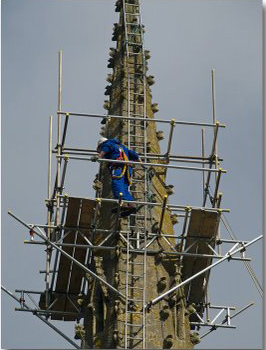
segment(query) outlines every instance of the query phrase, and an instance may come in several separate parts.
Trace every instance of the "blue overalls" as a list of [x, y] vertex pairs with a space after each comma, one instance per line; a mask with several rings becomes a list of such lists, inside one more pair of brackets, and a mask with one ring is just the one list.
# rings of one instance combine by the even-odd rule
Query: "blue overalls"
[[[128, 190], [129, 184], [129, 178], [132, 174], [132, 167], [129, 165], [127, 165], [125, 170], [125, 164], [114, 163], [109, 166], [112, 178], [112, 189], [114, 198], [119, 199], [121, 193], [123, 194], [122, 199], [132, 201], [135, 200]], [[129, 149], [122, 144], [116, 139], [109, 139], [103, 143], [100, 147], [100, 151], [105, 152], [104, 158], [109, 159], [119, 160], [123, 160], [123, 155], [122, 157], [123, 151], [129, 160], [136, 161], [140, 158], [135, 151]]]

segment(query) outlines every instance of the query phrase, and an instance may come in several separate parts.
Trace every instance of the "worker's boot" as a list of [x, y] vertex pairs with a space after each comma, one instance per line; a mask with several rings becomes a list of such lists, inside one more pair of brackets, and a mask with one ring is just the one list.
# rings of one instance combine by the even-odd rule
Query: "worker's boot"
[[121, 217], [125, 217], [131, 215], [131, 214], [135, 214], [137, 210], [136, 207], [130, 206], [126, 207], [125, 207], [123, 211], [121, 211], [120, 215]]
[[[132, 208], [133, 207], [125, 206], [121, 206], [120, 209], [120, 213], [122, 213], [126, 212]], [[115, 214], [116, 213], [118, 212], [119, 208], [120, 207], [116, 207], [112, 209], [111, 208], [111, 213]]]

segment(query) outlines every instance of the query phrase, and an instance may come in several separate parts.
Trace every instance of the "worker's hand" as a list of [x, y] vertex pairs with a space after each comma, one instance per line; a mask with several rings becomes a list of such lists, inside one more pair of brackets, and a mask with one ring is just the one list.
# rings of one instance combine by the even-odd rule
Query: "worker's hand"
[[98, 155], [94, 155], [89, 159], [93, 162], [94, 162], [98, 161], [99, 157]]
[[148, 170], [149, 168], [149, 166], [142, 164], [143, 162], [141, 158], [139, 157], [138, 161], [144, 170]]

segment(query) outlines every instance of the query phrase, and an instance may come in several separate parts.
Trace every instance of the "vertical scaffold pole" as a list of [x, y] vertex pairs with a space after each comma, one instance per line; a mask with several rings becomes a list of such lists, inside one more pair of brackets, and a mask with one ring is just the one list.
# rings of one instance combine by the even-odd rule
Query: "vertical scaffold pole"
[[50, 115], [49, 124], [49, 147], [48, 164], [48, 198], [50, 201], [52, 194], [52, 135], [53, 129], [52, 131], [53, 124], [52, 126], [53, 121], [53, 117], [51, 116]]
[[[174, 130], [175, 126], [175, 119], [171, 119], [170, 128], [169, 136], [168, 141], [166, 155], [167, 160], [169, 163], [169, 158], [171, 150], [173, 135]], [[167, 173], [167, 170], [169, 169], [165, 168], [165, 177]]]
[[[203, 127], [201, 131], [202, 141], [202, 156], [204, 159], [205, 155], [205, 130]], [[205, 188], [205, 173], [204, 171], [202, 172], [203, 178], [203, 198], [204, 200]], [[204, 169], [205, 167], [205, 165], [203, 161], [202, 166]]]
[[172, 141], [174, 128], [175, 126], [175, 119], [171, 119], [170, 128], [168, 143], [167, 148], [166, 156], [169, 157], [171, 150]]
[[160, 236], [162, 232], [163, 223], [165, 214], [167, 201], [168, 197], [169, 196], [165, 195], [163, 201], [162, 209], [161, 214], [159, 227], [158, 236]]
[[[57, 183], [56, 188], [57, 186], [56, 193], [56, 227], [57, 225], [58, 227], [60, 218], [59, 219], [60, 211], [60, 196], [59, 198], [60, 190], [60, 175], [61, 159], [57, 159]], [[58, 86], [58, 111], [61, 111], [62, 107], [62, 52], [60, 49], [59, 54], [59, 65]], [[57, 155], [60, 156], [61, 154], [61, 115], [62, 114], [58, 113], [58, 123], [57, 144]]]
[[[48, 228], [47, 233], [49, 241], [51, 238], [51, 230], [52, 208], [51, 200], [52, 192], [52, 124], [53, 118], [54, 117], [50, 116], [49, 123], [49, 144], [48, 165], [48, 211], [47, 216]], [[46, 308], [48, 308], [49, 302], [49, 292], [50, 272], [51, 251], [51, 248], [47, 246], [46, 259], [46, 279], [45, 277], [46, 285], [46, 299], [45, 297]]]
[[[216, 92], [215, 75], [215, 71], [213, 68], [211, 72], [212, 78], [212, 104], [213, 118], [213, 122], [215, 125], [217, 121], [216, 116]], [[214, 152], [213, 154], [215, 155], [215, 166], [217, 170], [219, 165], [218, 158], [218, 154], [217, 156], [218, 151], [217, 147], [217, 143], [215, 143]], [[215, 175], [216, 180], [216, 184], [220, 183], [219, 182], [218, 179], [218, 175], [220, 180], [220, 173]], [[217, 238], [220, 239], [220, 229], [218, 228], [217, 234]], [[218, 253], [221, 254], [221, 248], [219, 245], [218, 249]], [[214, 195], [214, 202], [216, 199], [216, 197]], [[215, 202], [213, 203], [217, 204]], [[216, 195], [217, 197], [217, 192]], [[218, 188], [217, 189], [218, 191]]]
[[[212, 73], [212, 101], [213, 119], [213, 123], [215, 124], [217, 123], [216, 114], [216, 93], [215, 76], [215, 71], [213, 68]], [[215, 143], [214, 153], [215, 157], [215, 165], [218, 170], [219, 163], [218, 165], [218, 158], [217, 151], [218, 153], [217, 147], [217, 143]], [[216, 180], [217, 178], [217, 173], [216, 175]], [[214, 131], [215, 133], [215, 128]]]
[[61, 111], [62, 109], [62, 50], [60, 50], [59, 53], [59, 68], [58, 91], [58, 111]]
[[[211, 170], [213, 163], [214, 156], [216, 161], [215, 152], [218, 135], [219, 125], [220, 125], [219, 122], [216, 122], [216, 126], [214, 130], [214, 137], [213, 142], [212, 149], [210, 157], [210, 162], [209, 169], [210, 171]], [[205, 188], [205, 190], [203, 202], [202, 206], [205, 206], [206, 204], [207, 197], [209, 193], [209, 188], [211, 177], [211, 172], [209, 171], [207, 177]]]

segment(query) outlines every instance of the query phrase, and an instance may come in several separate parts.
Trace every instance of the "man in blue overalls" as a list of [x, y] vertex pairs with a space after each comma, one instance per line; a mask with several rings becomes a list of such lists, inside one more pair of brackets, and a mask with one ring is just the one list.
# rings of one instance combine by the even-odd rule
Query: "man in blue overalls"
[[[108, 163], [111, 165], [108, 166], [111, 174], [112, 180], [112, 189], [113, 195], [115, 199], [120, 199], [120, 193], [122, 193], [122, 200], [133, 201], [135, 200], [127, 188], [131, 185], [132, 170], [132, 166], [130, 164], [116, 163]], [[100, 158], [128, 161], [130, 160], [139, 162], [141, 161], [138, 154], [134, 150], [130, 150], [116, 139], [109, 139], [102, 137], [98, 142], [97, 146], [97, 150]], [[123, 212], [120, 216], [126, 216], [136, 212], [136, 207], [132, 204], [128, 203], [128, 206], [122, 208]], [[112, 212], [116, 212], [115, 208]]]

